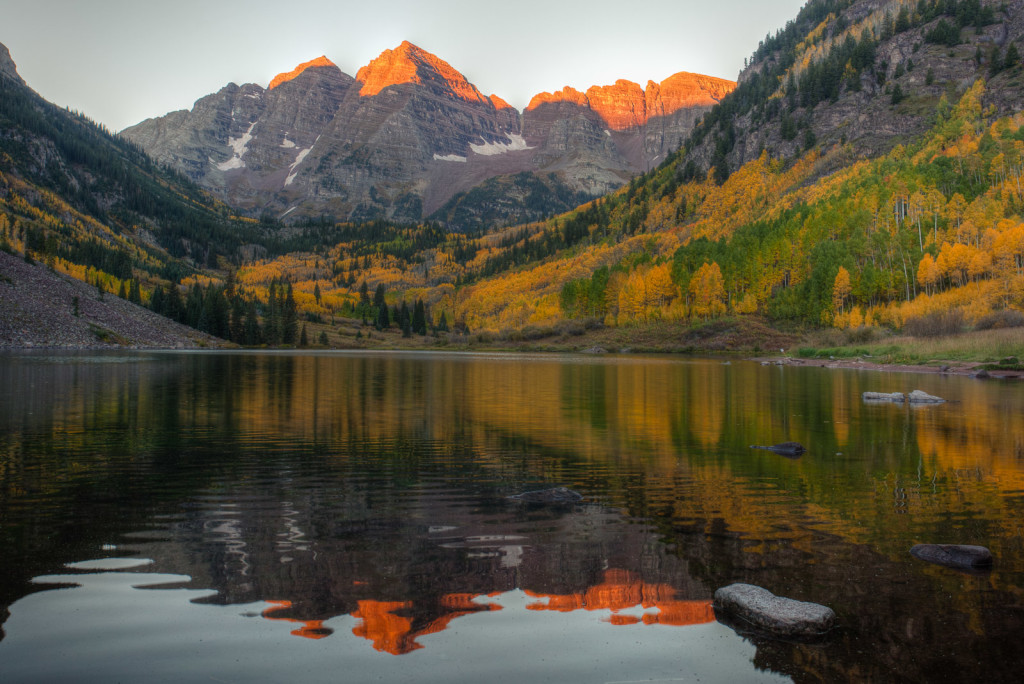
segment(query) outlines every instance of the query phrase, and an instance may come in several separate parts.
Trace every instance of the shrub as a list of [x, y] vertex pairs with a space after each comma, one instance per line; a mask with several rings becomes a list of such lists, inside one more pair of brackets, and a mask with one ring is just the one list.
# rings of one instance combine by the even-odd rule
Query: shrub
[[981, 318], [975, 325], [975, 330], [990, 330], [994, 329], [1024, 327], [1024, 313], [1011, 309], [1006, 309], [991, 313]]
[[952, 309], [909, 319], [904, 323], [903, 332], [915, 337], [937, 337], [951, 335], [962, 332], [964, 328], [964, 317], [961, 309]]
[[845, 340], [846, 344], [861, 344], [873, 342], [883, 336], [882, 331], [875, 327], [871, 326], [861, 326], [847, 330], [845, 334]]

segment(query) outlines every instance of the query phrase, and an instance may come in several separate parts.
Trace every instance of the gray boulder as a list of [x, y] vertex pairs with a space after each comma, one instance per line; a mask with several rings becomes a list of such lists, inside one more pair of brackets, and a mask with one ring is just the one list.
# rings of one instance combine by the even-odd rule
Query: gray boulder
[[864, 392], [862, 396], [863, 401], [868, 402], [890, 402], [901, 403], [905, 401], [905, 397], [903, 393], [897, 392], [890, 393], [872, 392]]
[[757, 632], [788, 639], [807, 640], [821, 637], [835, 626], [836, 618], [834, 611], [822, 605], [777, 596], [765, 589], [754, 585], [738, 583], [718, 589], [714, 596], [714, 607], [719, 620], [742, 631], [745, 626]]
[[507, 497], [509, 500], [523, 503], [557, 505], [569, 505], [577, 503], [583, 499], [582, 495], [565, 487], [557, 487], [549, 489], [530, 491]]
[[993, 565], [993, 557], [989, 549], [983, 546], [971, 545], [929, 544], [918, 544], [911, 548], [910, 553], [917, 558], [929, 562], [949, 567], [961, 569], [977, 569], [988, 568]]
[[911, 403], [924, 404], [929, 404], [946, 403], [945, 399], [932, 395], [926, 393], [920, 390], [913, 390], [908, 396], [908, 401]]

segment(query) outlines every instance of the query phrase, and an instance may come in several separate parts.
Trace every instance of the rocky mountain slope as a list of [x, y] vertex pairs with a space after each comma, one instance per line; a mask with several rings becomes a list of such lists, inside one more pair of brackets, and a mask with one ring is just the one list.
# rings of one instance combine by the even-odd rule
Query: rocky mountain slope
[[55, 273], [40, 263], [30, 264], [15, 256], [0, 252], [0, 348], [121, 348], [125, 347], [166, 348], [193, 348], [219, 346], [223, 342], [198, 331], [173, 322], [144, 308], [108, 293], [101, 296], [98, 289], [81, 281]]
[[934, 122], [933, 114], [942, 100], [954, 103], [977, 78], [989, 80], [985, 104], [995, 106], [995, 113], [1006, 114], [1024, 109], [1024, 92], [1019, 73], [1006, 65], [1007, 55], [1019, 62], [1020, 39], [1024, 34], [1024, 1], [978, 0], [816, 0], [807, 4], [793, 21], [758, 45], [732, 96], [711, 111], [687, 142], [690, 177], [716, 168], [718, 181], [765, 151], [773, 158], [795, 159], [814, 147], [820, 150], [846, 144], [857, 159], [881, 154], [926, 132]]
[[[731, 81], [683, 73], [643, 88], [627, 80], [581, 93], [571, 89], [537, 95], [522, 114], [495, 95], [485, 96], [450, 64], [406, 41], [393, 50], [387, 50], [351, 78], [323, 56], [275, 78], [268, 86], [232, 84], [198, 101], [192, 109], [145, 121], [122, 131], [122, 135], [235, 206], [255, 214], [266, 211], [286, 220], [326, 214], [350, 221], [380, 217], [411, 222], [431, 215], [458, 193], [465, 192], [491, 178], [525, 172], [543, 175], [555, 195], [596, 196], [618, 187], [672, 152], [702, 114], [736, 86]], [[503, 197], [477, 193], [484, 204], [462, 211], [479, 223]]]

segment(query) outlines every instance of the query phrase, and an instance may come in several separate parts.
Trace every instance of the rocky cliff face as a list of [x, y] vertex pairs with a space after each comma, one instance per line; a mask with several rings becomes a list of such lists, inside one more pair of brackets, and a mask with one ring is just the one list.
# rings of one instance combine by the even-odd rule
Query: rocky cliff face
[[17, 71], [16, 66], [10, 55], [8, 48], [0, 43], [0, 76], [14, 80], [23, 85], [24, 83]]
[[[1012, 65], [993, 64], [993, 59], [1004, 60], [1011, 50], [1024, 51], [1024, 0], [913, 4], [894, 0], [811, 0], [777, 37], [762, 44], [740, 77], [736, 96], [710, 126], [701, 127], [684, 163], [692, 162], [699, 176], [718, 165], [732, 172], [766, 152], [773, 158], [793, 160], [813, 149], [824, 151], [845, 147], [854, 158], [876, 156], [927, 131], [934, 124], [933, 114], [944, 98], [954, 104], [978, 78], [987, 81], [983, 105], [1004, 116], [1024, 108], [1020, 61]], [[945, 42], [933, 38], [941, 23], [949, 27], [955, 38]], [[725, 149], [724, 158], [716, 160], [716, 151]], [[832, 172], [834, 167], [821, 166], [822, 173]]]
[[192, 109], [145, 121], [121, 132], [160, 160], [176, 167], [235, 206], [253, 213], [269, 211], [285, 219], [329, 214], [341, 219], [385, 218], [414, 221], [429, 215], [454, 196], [494, 177], [523, 172], [550, 174], [572, 191], [595, 195], [618, 187], [677, 146], [699, 116], [735, 86], [731, 81], [683, 73], [644, 88], [627, 81], [580, 92], [567, 88], [558, 93], [537, 95], [522, 115], [497, 95], [485, 96], [450, 64], [406, 41], [349, 76], [323, 56], [273, 79], [268, 87], [232, 84], [198, 101]]

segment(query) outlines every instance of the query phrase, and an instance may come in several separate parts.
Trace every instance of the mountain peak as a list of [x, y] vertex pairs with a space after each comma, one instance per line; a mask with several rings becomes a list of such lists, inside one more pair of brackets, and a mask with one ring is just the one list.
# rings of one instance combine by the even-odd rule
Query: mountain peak
[[337, 68], [335, 64], [325, 56], [321, 56], [313, 60], [300, 64], [296, 68], [289, 72], [279, 74], [269, 83], [268, 90], [271, 90], [280, 85], [296, 78], [309, 68], [324, 67], [332, 67]]
[[8, 48], [0, 42], [0, 76], [8, 77], [17, 82], [24, 85], [24, 83], [17, 71], [15, 63], [10, 56]]
[[735, 82], [713, 77], [685, 72], [679, 72], [658, 83], [649, 80], [646, 90], [636, 83], [625, 79], [618, 79], [614, 85], [589, 87], [585, 93], [567, 86], [560, 91], [540, 93], [533, 98], [527, 107], [528, 112], [544, 104], [566, 103], [591, 110], [599, 115], [611, 130], [624, 130], [643, 126], [653, 117], [670, 115], [684, 108], [712, 106], [736, 87]]
[[407, 41], [403, 41], [395, 50], [385, 50], [381, 55], [359, 70], [355, 79], [362, 83], [360, 96], [373, 96], [390, 86], [412, 83], [436, 86], [460, 99], [475, 102], [490, 102], [464, 76], [445, 61]]

